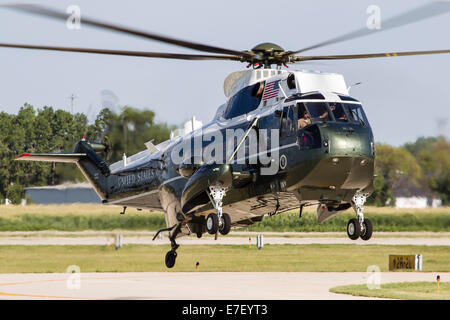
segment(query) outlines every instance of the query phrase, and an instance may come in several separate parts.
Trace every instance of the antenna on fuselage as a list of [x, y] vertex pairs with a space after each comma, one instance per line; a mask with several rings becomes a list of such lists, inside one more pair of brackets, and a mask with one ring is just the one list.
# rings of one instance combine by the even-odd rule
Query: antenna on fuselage
[[347, 91], [350, 91], [351, 88], [358, 85], [362, 84], [362, 82], [358, 82], [356, 83], [355, 83], [347, 87]]

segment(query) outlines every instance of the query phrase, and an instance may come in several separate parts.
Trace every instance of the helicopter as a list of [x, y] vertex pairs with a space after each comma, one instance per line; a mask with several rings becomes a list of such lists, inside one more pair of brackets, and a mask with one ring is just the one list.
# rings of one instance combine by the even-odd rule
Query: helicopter
[[[194, 120], [189, 131], [156, 145], [151, 141], [145, 143], [146, 149], [122, 161], [109, 164], [98, 155], [103, 146], [82, 138], [71, 153], [25, 153], [15, 159], [21, 161], [41, 161], [75, 163], [90, 183], [105, 205], [123, 206], [123, 212], [129, 207], [165, 212], [166, 228], [159, 230], [153, 239], [161, 232], [168, 231], [171, 248], [166, 254], [165, 263], [168, 268], [174, 267], [177, 256], [177, 238], [184, 235], [196, 234], [199, 239], [205, 233], [227, 235], [231, 229], [250, 225], [261, 221], [264, 217], [298, 209], [300, 219], [305, 206], [317, 206], [317, 221], [321, 223], [350, 208], [354, 209], [356, 217], [348, 220], [347, 231], [348, 238], [368, 240], [373, 236], [373, 226], [370, 219], [364, 217], [364, 203], [373, 191], [374, 171], [376, 152], [373, 132], [359, 100], [351, 96], [343, 76], [339, 74], [302, 70], [287, 70], [288, 64], [300, 64], [305, 61], [379, 58], [450, 53], [450, 50], [442, 50], [315, 56], [298, 55], [305, 51], [369, 35], [375, 31], [364, 28], [299, 50], [289, 51], [274, 43], [262, 43], [249, 50], [235, 50], [178, 39], [83, 17], [82, 24], [94, 27], [196, 50], [208, 54], [186, 54], [2, 43], [0, 47], [187, 60], [226, 60], [247, 63], [247, 70], [232, 73], [224, 80], [224, 91], [227, 101], [219, 107], [213, 119], [205, 125], [196, 126]], [[434, 2], [384, 21], [382, 31], [448, 12], [450, 3]], [[67, 14], [43, 6], [27, 4], [7, 4], [0, 7], [65, 21]]]

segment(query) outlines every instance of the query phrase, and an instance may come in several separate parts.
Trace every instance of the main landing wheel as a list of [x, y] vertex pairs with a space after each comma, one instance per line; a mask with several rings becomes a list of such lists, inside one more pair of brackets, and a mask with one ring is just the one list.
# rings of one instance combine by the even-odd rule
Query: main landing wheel
[[231, 220], [230, 216], [226, 213], [223, 213], [222, 216], [222, 223], [219, 229], [219, 231], [222, 235], [226, 235], [230, 232], [231, 228]]
[[363, 229], [361, 232], [361, 236], [360, 234], [361, 239], [366, 241], [370, 239], [372, 235], [373, 231], [373, 226], [370, 220], [368, 219], [364, 219], [363, 224]]
[[167, 253], [165, 257], [165, 263], [167, 268], [172, 268], [175, 264], [177, 255], [176, 251], [172, 251], [172, 250], [168, 252]]
[[219, 228], [219, 220], [217, 214], [213, 213], [212, 213], [208, 215], [206, 221], [206, 229], [209, 234], [216, 234]]
[[361, 227], [359, 222], [358, 219], [353, 218], [349, 220], [347, 227], [347, 233], [349, 238], [353, 240], [355, 240], [359, 238], [361, 234]]

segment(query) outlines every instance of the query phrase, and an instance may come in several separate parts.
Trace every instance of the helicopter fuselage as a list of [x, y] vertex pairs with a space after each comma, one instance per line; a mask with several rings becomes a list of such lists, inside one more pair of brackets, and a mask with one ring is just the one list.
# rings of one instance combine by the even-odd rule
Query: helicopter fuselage
[[[236, 115], [237, 111], [233, 109], [233, 97], [255, 91], [251, 89], [260, 81], [239, 89], [230, 98], [227, 105], [221, 106], [213, 121], [182, 136], [175, 137], [156, 147], [153, 152], [147, 152], [139, 159], [113, 170], [103, 183], [96, 188], [104, 203], [166, 211], [167, 227], [171, 226], [181, 219], [190, 221], [184, 233], [196, 232], [204, 223], [203, 218], [215, 210], [208, 195], [210, 185], [224, 185], [226, 192], [223, 202], [223, 211], [230, 214], [234, 226], [248, 225], [261, 220], [264, 215], [271, 215], [296, 208], [302, 205], [321, 204], [336, 208], [349, 203], [356, 192], [372, 193], [375, 151], [372, 131], [360, 103], [345, 92], [341, 93], [325, 91], [289, 92], [289, 88], [280, 82], [280, 93], [270, 101], [260, 99], [258, 106], [249, 112]], [[309, 114], [309, 125], [299, 128], [303, 113]], [[214, 149], [213, 158], [207, 159], [205, 152]], [[239, 131], [241, 135], [232, 136], [231, 149], [229, 134]], [[260, 145], [263, 139], [265, 146], [260, 150], [251, 146]], [[233, 151], [237, 152], [231, 162], [228, 158]], [[238, 147], [240, 140], [244, 137], [245, 142]], [[345, 86], [341, 85], [336, 88], [342, 90]], [[268, 78], [264, 83], [269, 83], [272, 79]], [[243, 101], [249, 103], [244, 97], [240, 97]]]

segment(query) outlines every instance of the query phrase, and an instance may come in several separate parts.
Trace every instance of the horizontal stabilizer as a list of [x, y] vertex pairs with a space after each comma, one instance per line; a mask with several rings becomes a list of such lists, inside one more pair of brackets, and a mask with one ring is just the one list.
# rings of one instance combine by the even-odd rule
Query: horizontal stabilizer
[[81, 158], [87, 155], [84, 153], [25, 153], [16, 158], [15, 160], [32, 161], [58, 162], [73, 163], [77, 163]]
[[152, 154], [159, 151], [159, 149], [153, 144], [153, 140], [146, 142], [145, 145], [148, 150], [149, 150], [150, 154]]

